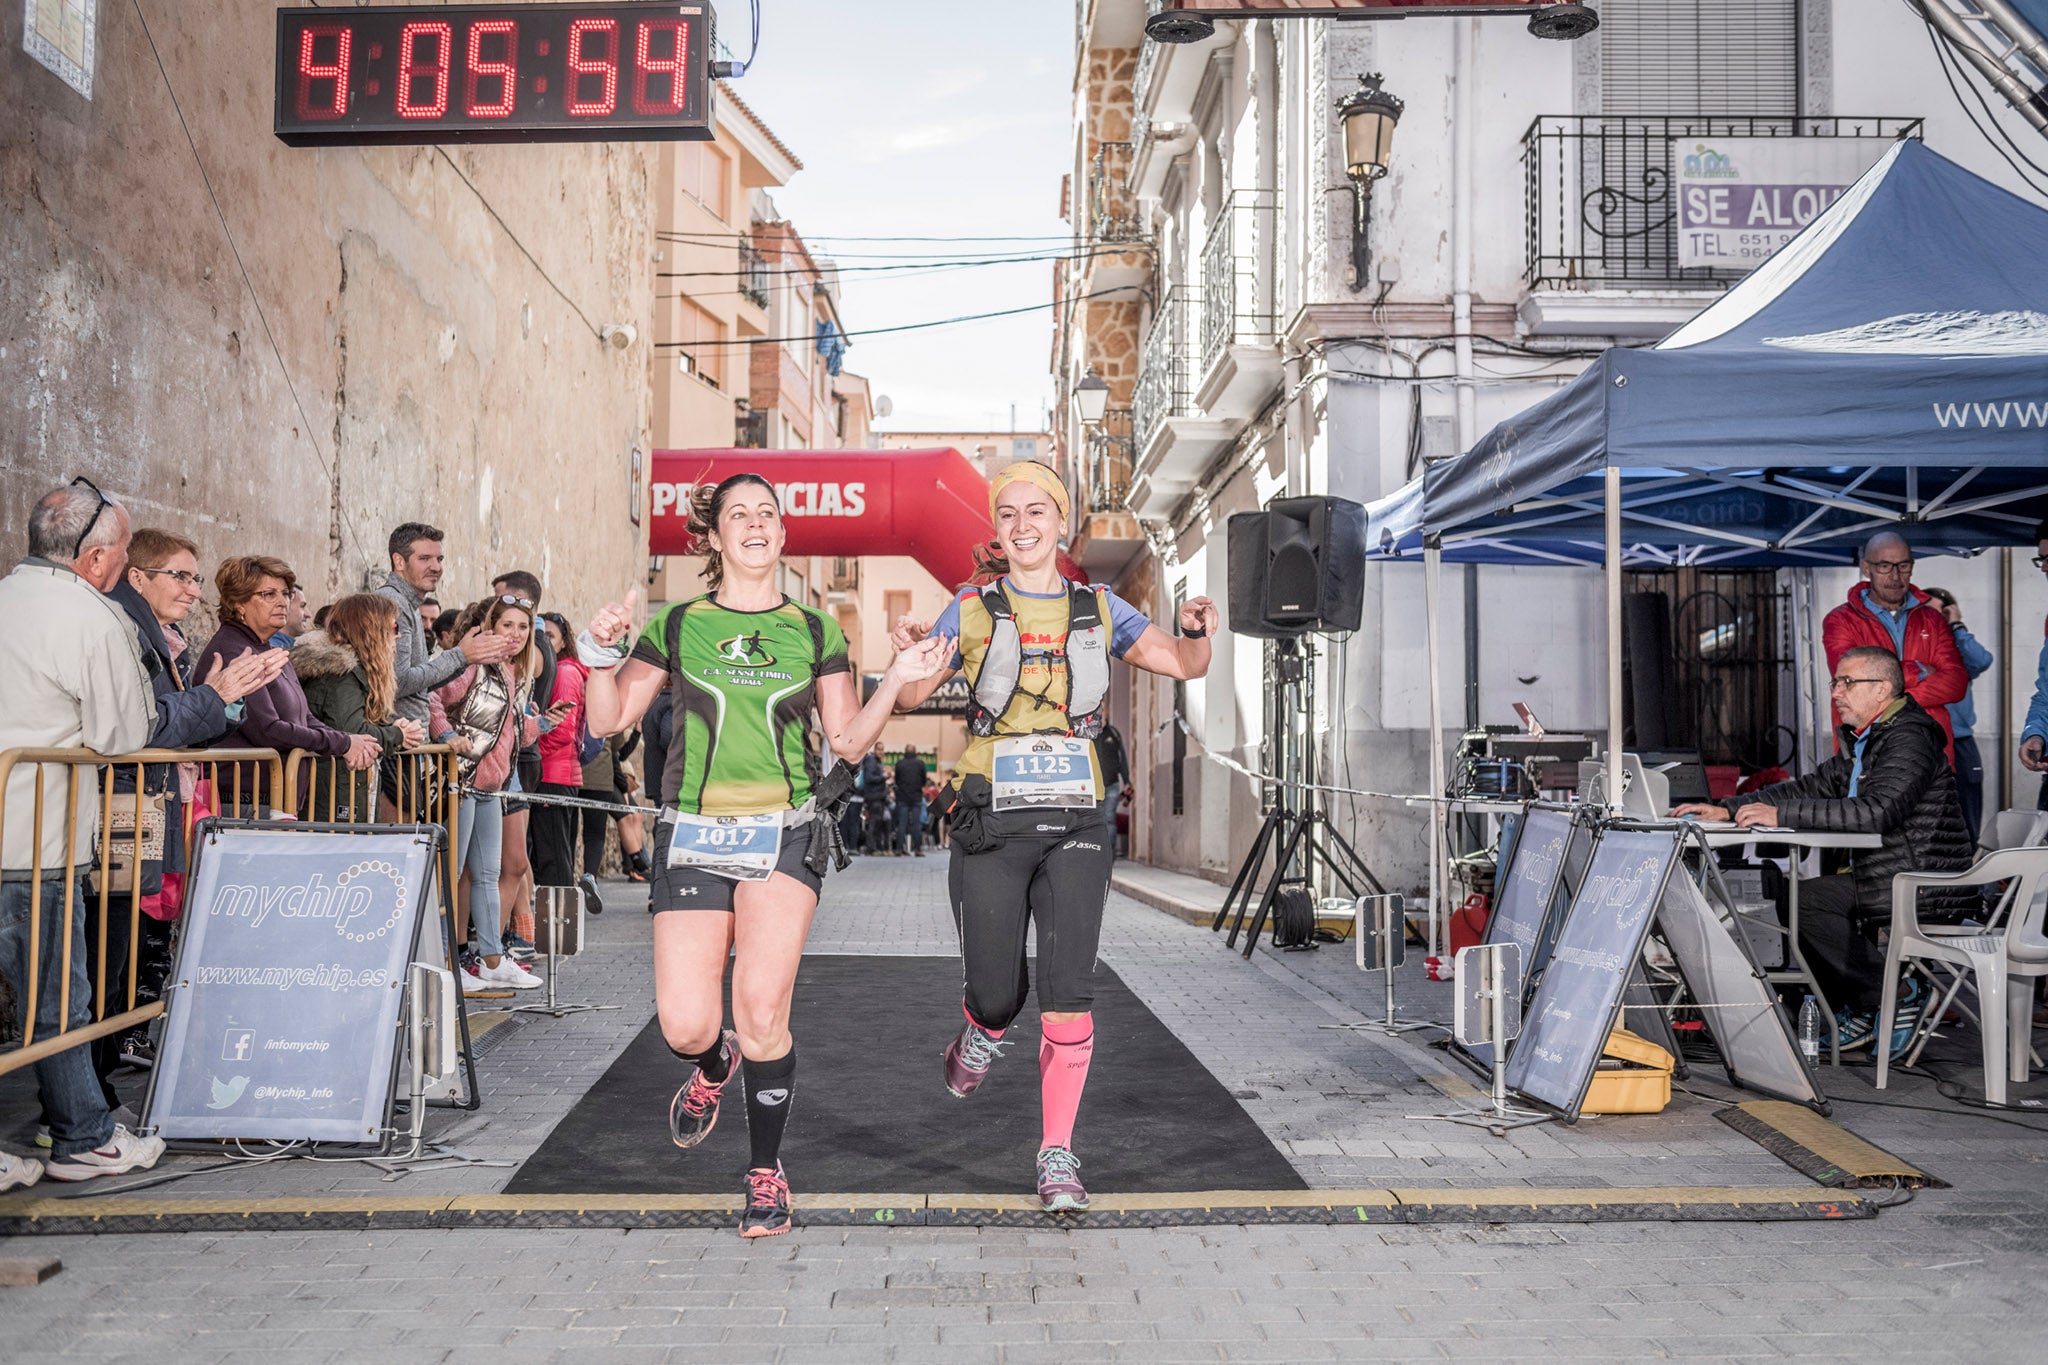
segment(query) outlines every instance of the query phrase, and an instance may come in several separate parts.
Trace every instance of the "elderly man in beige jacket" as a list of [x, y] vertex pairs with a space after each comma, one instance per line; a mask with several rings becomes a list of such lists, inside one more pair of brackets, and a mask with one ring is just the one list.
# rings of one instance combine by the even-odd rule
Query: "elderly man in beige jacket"
[[[0, 621], [0, 749], [87, 748], [106, 755], [133, 751], [146, 744], [154, 719], [154, 702], [132, 624], [119, 606], [102, 595], [121, 578], [130, 534], [128, 514], [85, 479], [40, 498], [29, 517], [28, 555], [0, 584]], [[99, 802], [98, 771], [91, 767], [43, 766], [42, 837], [33, 832], [38, 767], [19, 764], [8, 778], [0, 821], [0, 968], [24, 1013], [29, 995], [31, 937], [36, 938], [35, 1035], [38, 1041], [90, 1022], [92, 1003], [86, 968], [84, 874], [92, 863]], [[163, 1151], [162, 1139], [137, 1136], [113, 1121], [93, 1071], [89, 1048], [72, 1046], [34, 1063], [52, 1143], [48, 1165], [0, 1152], [0, 1191], [34, 1183], [44, 1174], [71, 1182], [152, 1166]], [[72, 782], [76, 782], [76, 823], [66, 821]], [[68, 946], [68, 1009], [60, 1008]]]

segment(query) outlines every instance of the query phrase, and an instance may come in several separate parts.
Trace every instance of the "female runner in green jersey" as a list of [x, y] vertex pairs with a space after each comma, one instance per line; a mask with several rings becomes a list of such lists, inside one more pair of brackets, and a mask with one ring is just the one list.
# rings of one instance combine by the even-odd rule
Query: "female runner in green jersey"
[[[898, 652], [867, 705], [860, 703], [844, 637], [835, 621], [786, 597], [774, 582], [786, 538], [774, 490], [760, 475], [740, 474], [693, 492], [689, 527], [706, 559], [707, 594], [659, 611], [626, 652], [635, 594], [596, 613], [586, 637], [593, 668], [584, 698], [591, 733], [609, 736], [637, 723], [664, 686], [672, 692], [676, 728], [663, 789], [678, 793], [657, 831], [651, 888], [657, 1013], [668, 1047], [696, 1068], [671, 1105], [671, 1136], [679, 1147], [693, 1147], [711, 1131], [724, 1087], [740, 1059], [752, 1150], [741, 1236], [771, 1236], [790, 1227], [789, 1192], [778, 1154], [790, 1107], [796, 1056], [789, 1021], [793, 984], [822, 880], [803, 863], [815, 819], [831, 819], [811, 801], [819, 762], [808, 737], [814, 711], [836, 756], [861, 755], [874, 743], [905, 686], [933, 675], [945, 662], [947, 643], [929, 640]], [[733, 1031], [722, 1032], [722, 976], [731, 952]]]

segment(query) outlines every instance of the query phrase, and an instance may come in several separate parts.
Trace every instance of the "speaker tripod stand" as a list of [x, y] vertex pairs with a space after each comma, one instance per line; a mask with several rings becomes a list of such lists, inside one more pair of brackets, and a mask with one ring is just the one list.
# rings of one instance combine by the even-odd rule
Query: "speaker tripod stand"
[[1284, 890], [1297, 887], [1310, 896], [1314, 861], [1318, 857], [1351, 898], [1386, 894], [1384, 886], [1324, 809], [1315, 783], [1314, 744], [1303, 744], [1298, 761], [1292, 759], [1294, 737], [1289, 733], [1290, 723], [1304, 718], [1306, 693], [1312, 688], [1313, 646], [1305, 650], [1292, 637], [1279, 640], [1275, 680], [1269, 696], [1278, 746], [1284, 755], [1279, 795], [1238, 869], [1229, 893], [1211, 925], [1213, 933], [1232, 920], [1226, 944], [1234, 949], [1250, 915], [1249, 929], [1241, 954], [1249, 959]]

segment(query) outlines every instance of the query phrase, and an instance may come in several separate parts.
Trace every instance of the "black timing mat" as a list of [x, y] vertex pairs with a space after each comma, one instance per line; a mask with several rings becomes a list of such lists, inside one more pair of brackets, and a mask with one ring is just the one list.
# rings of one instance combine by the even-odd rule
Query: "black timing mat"
[[[799, 1052], [794, 1105], [781, 1156], [797, 1190], [889, 1194], [1030, 1192], [1041, 1131], [1037, 1015], [1031, 1005], [1005, 1035], [1006, 1051], [974, 1096], [958, 1100], [944, 1086], [940, 1053], [961, 1025], [959, 961], [942, 957], [816, 956], [802, 960], [791, 1015]], [[1075, 1134], [1084, 1178], [1092, 1190], [1140, 1194], [1212, 1190], [1302, 1190], [1306, 1183], [1224, 1088], [1107, 966], [1097, 971], [1096, 1048]], [[737, 1081], [728, 1088], [717, 1125], [703, 1144], [686, 1152], [673, 1147], [666, 1123], [672, 1096], [688, 1075], [651, 1021], [506, 1186], [506, 1194], [738, 1194], [749, 1153], [743, 1096]]]

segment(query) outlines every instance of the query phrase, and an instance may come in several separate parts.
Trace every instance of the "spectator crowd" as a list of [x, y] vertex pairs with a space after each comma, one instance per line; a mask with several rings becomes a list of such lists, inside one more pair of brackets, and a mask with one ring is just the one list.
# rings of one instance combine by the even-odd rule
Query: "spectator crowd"
[[[19, 1038], [31, 993], [37, 1039], [91, 1022], [95, 980], [125, 994], [131, 926], [138, 924], [137, 1000], [160, 999], [181, 911], [185, 830], [202, 814], [281, 815], [320, 821], [434, 821], [446, 794], [428, 746], [446, 746], [459, 785], [454, 826], [460, 973], [466, 995], [538, 988], [530, 906], [535, 886], [576, 887], [589, 913], [603, 912], [597, 881], [615, 822], [625, 876], [644, 881], [651, 865], [639, 814], [638, 734], [601, 742], [582, 724], [583, 669], [566, 619], [541, 610], [543, 582], [522, 568], [500, 572], [483, 600], [449, 609], [436, 598], [447, 565], [441, 529], [412, 521], [389, 533], [384, 581], [310, 611], [295, 568], [276, 556], [237, 553], [200, 572], [197, 543], [175, 529], [133, 526], [127, 509], [83, 478], [40, 498], [30, 516], [25, 557], [0, 583], [0, 612], [11, 626], [0, 646], [0, 749], [85, 749], [111, 755], [158, 749], [238, 749], [309, 755], [291, 810], [260, 763], [215, 780], [196, 762], [147, 763], [139, 800], [167, 832], [161, 846], [100, 888], [100, 845], [136, 836], [99, 828], [101, 769], [21, 763], [9, 777], [0, 901], [0, 1002]], [[40, 1161], [0, 1152], [0, 1191], [51, 1179], [75, 1181], [151, 1167], [164, 1150], [161, 1139], [139, 1135], [114, 1073], [154, 1064], [150, 1032], [140, 1028], [54, 1053], [33, 1064], [43, 1109]], [[135, 767], [111, 770], [117, 810], [134, 811]], [[76, 809], [76, 819], [32, 821], [39, 770], [52, 809]], [[199, 642], [190, 618], [211, 592], [215, 629]], [[534, 796], [564, 796], [607, 806], [535, 804]], [[75, 807], [61, 795], [75, 781]]]

